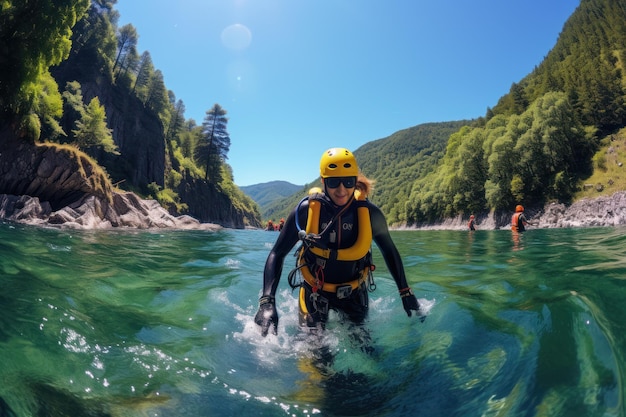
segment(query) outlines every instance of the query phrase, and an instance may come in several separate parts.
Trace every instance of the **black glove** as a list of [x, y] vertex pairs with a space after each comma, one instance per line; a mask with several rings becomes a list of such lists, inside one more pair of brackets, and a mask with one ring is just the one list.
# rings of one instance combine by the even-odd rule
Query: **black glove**
[[272, 334], [277, 335], [278, 317], [277, 311], [275, 305], [275, 301], [274, 297], [265, 296], [260, 298], [259, 303], [259, 308], [254, 319], [255, 323], [261, 327], [261, 333], [264, 338], [267, 335], [270, 325], [273, 324]]
[[419, 304], [416, 298], [411, 289], [407, 287], [406, 289], [400, 290], [400, 294], [402, 301], [404, 309], [410, 318], [412, 314], [411, 310], [415, 310], [419, 316]]

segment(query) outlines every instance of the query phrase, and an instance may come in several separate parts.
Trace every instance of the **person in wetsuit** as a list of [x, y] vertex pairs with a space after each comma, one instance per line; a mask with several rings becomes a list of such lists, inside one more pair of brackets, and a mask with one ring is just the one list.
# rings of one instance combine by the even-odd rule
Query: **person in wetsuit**
[[468, 230], [472, 231], [476, 230], [475, 227], [475, 217], [474, 215], [470, 215], [470, 218], [468, 222]]
[[521, 205], [517, 205], [515, 212], [512, 216], [511, 223], [511, 227], [512, 231], [517, 232], [525, 232], [527, 224], [536, 225], [536, 223], [530, 222], [525, 216], [524, 211], [524, 207]]
[[370, 249], [372, 240], [376, 243], [397, 286], [406, 313], [410, 318], [412, 311], [419, 312], [419, 304], [407, 282], [401, 257], [390, 235], [385, 217], [379, 208], [365, 198], [372, 188], [372, 182], [360, 173], [355, 157], [349, 150], [342, 148], [331, 148], [322, 155], [320, 167], [323, 189], [311, 194], [297, 205], [288, 217], [283, 228], [266, 261], [263, 278], [263, 288], [254, 322], [261, 327], [262, 336], [266, 336], [271, 327], [273, 334], [277, 334], [278, 316], [275, 304], [275, 296], [281, 275], [285, 257], [298, 242], [303, 241], [298, 256], [298, 269], [303, 275], [299, 296], [300, 324], [308, 329], [324, 329], [330, 310], [335, 310], [355, 323], [362, 323], [368, 312], [368, 279], [373, 268]]

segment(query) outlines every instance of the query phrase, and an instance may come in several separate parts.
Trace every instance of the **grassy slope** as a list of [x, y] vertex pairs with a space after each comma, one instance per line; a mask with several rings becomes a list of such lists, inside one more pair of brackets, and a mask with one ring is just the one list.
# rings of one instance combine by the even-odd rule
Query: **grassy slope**
[[626, 190], [626, 127], [617, 133], [608, 137], [603, 140], [600, 148], [594, 157], [593, 174], [581, 184], [581, 190], [575, 194], [574, 201], [586, 198], [593, 198], [605, 195], [611, 195], [616, 192]]

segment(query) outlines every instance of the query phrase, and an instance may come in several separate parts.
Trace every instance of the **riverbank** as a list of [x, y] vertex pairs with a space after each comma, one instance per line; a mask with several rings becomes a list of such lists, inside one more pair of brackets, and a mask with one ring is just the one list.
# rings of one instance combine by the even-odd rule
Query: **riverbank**
[[[133, 193], [114, 193], [113, 202], [109, 203], [94, 196], [90, 196], [54, 212], [48, 202], [40, 202], [38, 198], [27, 196], [0, 195], [0, 219], [37, 226], [62, 228], [93, 229], [125, 228], [146, 229], [160, 228], [188, 230], [220, 230], [222, 226], [211, 223], [202, 223], [190, 216], [172, 216], [154, 200], [143, 200]], [[530, 227], [541, 228], [590, 227], [626, 225], [626, 191], [619, 191], [610, 196], [583, 199], [568, 206], [561, 203], [550, 203], [539, 210], [527, 209], [526, 216], [537, 224]], [[509, 229], [511, 212], [492, 213], [477, 216], [477, 229], [483, 230]], [[393, 230], [467, 230], [467, 216], [458, 216], [434, 224], [406, 227], [394, 227]]]
[[[626, 225], [626, 191], [620, 191], [608, 196], [602, 196], [595, 198], [586, 198], [569, 205], [558, 203], [551, 203], [546, 205], [541, 209], [527, 209], [525, 213], [527, 218], [537, 223], [530, 228], [557, 228], [580, 227], [605, 227]], [[511, 212], [492, 213], [476, 216], [478, 230], [487, 230], [506, 229], [510, 228]], [[394, 228], [398, 230], [467, 230], [468, 216], [458, 216], [438, 223], [413, 227], [406, 227]]]

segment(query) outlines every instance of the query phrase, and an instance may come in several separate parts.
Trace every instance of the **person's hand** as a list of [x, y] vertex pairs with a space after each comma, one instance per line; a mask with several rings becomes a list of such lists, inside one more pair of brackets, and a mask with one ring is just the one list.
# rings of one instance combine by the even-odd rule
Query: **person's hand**
[[261, 327], [261, 336], [266, 337], [271, 324], [272, 326], [273, 324], [272, 333], [277, 336], [278, 314], [275, 305], [275, 301], [274, 297], [265, 296], [260, 299], [259, 304], [260, 302], [259, 308], [254, 319], [255, 323]]
[[401, 289], [400, 294], [404, 309], [409, 317], [411, 317], [412, 313], [411, 309], [415, 311], [419, 316], [419, 304], [415, 296], [410, 288], [406, 288], [402, 290]]

